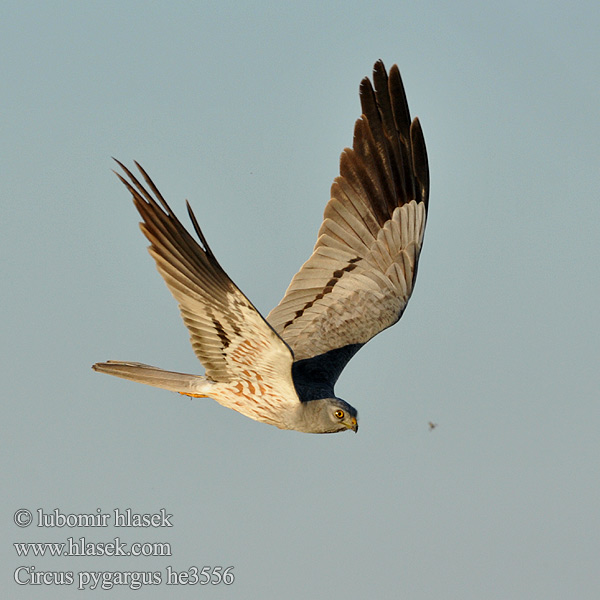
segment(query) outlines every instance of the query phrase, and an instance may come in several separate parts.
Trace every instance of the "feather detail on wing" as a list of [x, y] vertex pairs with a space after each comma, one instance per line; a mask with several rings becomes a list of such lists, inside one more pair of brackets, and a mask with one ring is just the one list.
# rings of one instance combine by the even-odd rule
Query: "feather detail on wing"
[[212, 381], [221, 382], [250, 381], [258, 380], [278, 389], [290, 399], [296, 397], [291, 376], [292, 353], [289, 348], [222, 269], [209, 247], [188, 204], [188, 211], [202, 247], [183, 227], [145, 171], [136, 163], [151, 193], [143, 186], [127, 168], [117, 161], [131, 181], [116, 173], [133, 195], [134, 203], [143, 220], [140, 227], [150, 243], [149, 251], [155, 260], [158, 270], [177, 301], [195, 353], [206, 369], [206, 374]]
[[345, 149], [341, 156], [339, 177], [335, 178], [313, 254], [294, 277], [279, 305], [272, 310], [267, 320], [292, 349], [296, 360], [311, 358], [351, 344], [364, 344], [379, 332], [395, 323], [402, 315], [413, 289], [425, 226], [429, 183], [426, 149], [418, 118], [411, 121], [403, 85], [396, 64], [390, 69], [389, 79], [382, 61], [374, 65], [374, 90], [368, 77], [361, 82], [360, 95], [363, 114], [356, 123], [352, 149]]

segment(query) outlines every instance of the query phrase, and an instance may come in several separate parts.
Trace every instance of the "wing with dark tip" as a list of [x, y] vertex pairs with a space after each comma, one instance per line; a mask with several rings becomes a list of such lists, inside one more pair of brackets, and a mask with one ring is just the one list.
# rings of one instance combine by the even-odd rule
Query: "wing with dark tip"
[[[360, 84], [362, 115], [356, 122], [352, 149], [345, 149], [341, 156], [339, 177], [335, 178], [313, 254], [294, 277], [283, 298], [266, 319], [293, 350], [297, 362], [350, 346], [354, 351], [339, 354], [349, 360], [357, 348], [394, 323], [401, 317], [413, 290], [424, 232], [428, 199], [429, 177], [425, 143], [418, 119], [411, 120], [403, 86], [397, 66], [392, 67], [388, 78], [383, 62], [374, 65], [373, 86], [367, 77]], [[337, 365], [328, 379], [334, 382], [345, 363]]]
[[244, 380], [249, 378], [249, 369], [263, 381], [293, 392], [290, 370], [293, 358], [289, 348], [222, 269], [209, 247], [188, 204], [188, 212], [202, 246], [189, 234], [174, 214], [150, 178], [140, 166], [136, 163], [152, 195], [126, 167], [117, 161], [129, 179], [117, 174], [133, 196], [134, 203], [144, 221], [139, 225], [150, 244], [149, 251], [155, 260], [158, 270], [177, 301], [195, 353], [205, 367], [207, 376], [214, 381]]

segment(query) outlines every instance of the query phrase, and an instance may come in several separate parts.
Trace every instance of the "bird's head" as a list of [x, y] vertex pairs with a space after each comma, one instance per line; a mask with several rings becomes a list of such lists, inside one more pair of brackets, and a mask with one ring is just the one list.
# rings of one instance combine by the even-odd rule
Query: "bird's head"
[[358, 431], [358, 415], [356, 409], [340, 398], [333, 397], [311, 400], [303, 403], [303, 411], [304, 431], [314, 433], [333, 433], [348, 430]]

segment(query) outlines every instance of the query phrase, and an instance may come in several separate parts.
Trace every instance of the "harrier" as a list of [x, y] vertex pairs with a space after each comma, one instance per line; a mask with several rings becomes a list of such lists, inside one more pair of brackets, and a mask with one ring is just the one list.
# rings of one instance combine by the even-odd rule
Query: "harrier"
[[381, 60], [374, 65], [373, 83], [366, 77], [360, 84], [361, 117], [356, 121], [352, 149], [346, 148], [341, 155], [339, 176], [335, 179], [313, 253], [292, 280], [281, 302], [264, 318], [219, 265], [202, 232], [188, 202], [187, 209], [199, 242], [184, 228], [145, 171], [136, 163], [145, 185], [119, 162], [127, 178], [118, 175], [131, 194], [143, 221], [139, 226], [150, 243], [149, 251], [167, 285], [177, 302], [194, 350], [206, 370], [203, 376], [173, 372], [136, 362], [109, 361], [93, 365], [94, 370], [194, 397], [207, 397], [252, 419], [281, 428], [310, 433], [330, 433], [358, 429], [357, 410], [334, 394], [334, 386], [346, 364], [367, 341], [400, 319], [413, 290], [424, 232], [428, 202], [429, 176], [425, 143], [418, 119], [411, 120], [399, 69], [394, 65], [388, 75]]

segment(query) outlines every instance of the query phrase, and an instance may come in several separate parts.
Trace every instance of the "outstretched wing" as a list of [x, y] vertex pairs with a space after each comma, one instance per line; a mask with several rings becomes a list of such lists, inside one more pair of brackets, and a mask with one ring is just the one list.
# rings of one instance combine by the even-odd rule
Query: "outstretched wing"
[[418, 118], [411, 121], [403, 85], [396, 64], [390, 69], [389, 79], [382, 61], [377, 61], [373, 73], [374, 89], [367, 77], [360, 84], [360, 96], [363, 115], [356, 122], [352, 149], [345, 149], [341, 156], [339, 177], [335, 178], [313, 254], [294, 277], [283, 298], [266, 319], [293, 350], [297, 362], [330, 352], [335, 361], [329, 378], [334, 381], [356, 350], [379, 332], [395, 323], [402, 315], [413, 289], [424, 232], [428, 199], [429, 177], [425, 144]]
[[158, 270], [177, 301], [195, 353], [204, 366], [208, 377], [214, 381], [224, 382], [249, 379], [249, 369], [264, 380], [293, 391], [290, 370], [293, 358], [289, 348], [222, 269], [209, 247], [188, 204], [188, 212], [202, 246], [189, 234], [174, 214], [146, 172], [136, 163], [154, 198], [126, 167], [117, 161], [128, 177], [130, 181], [116, 173], [132, 194], [135, 205], [143, 220], [140, 227], [150, 243], [149, 251], [155, 260]]

